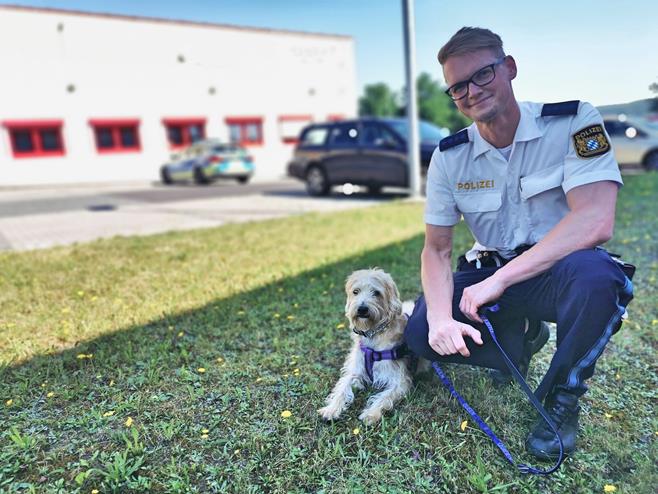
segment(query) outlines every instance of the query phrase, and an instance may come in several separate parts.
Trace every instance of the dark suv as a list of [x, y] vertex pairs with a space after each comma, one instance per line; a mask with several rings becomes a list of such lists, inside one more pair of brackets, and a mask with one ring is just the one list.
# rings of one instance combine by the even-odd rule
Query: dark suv
[[[406, 119], [382, 118], [365, 118], [353, 120], [309, 125], [303, 129], [292, 160], [288, 165], [288, 175], [305, 181], [310, 195], [326, 195], [332, 186], [346, 183], [367, 186], [370, 192], [379, 192], [383, 186], [409, 187], [406, 138], [408, 125]], [[420, 154], [422, 176], [426, 174], [431, 156], [439, 141], [448, 134], [431, 123], [420, 121], [419, 126], [421, 144]]]

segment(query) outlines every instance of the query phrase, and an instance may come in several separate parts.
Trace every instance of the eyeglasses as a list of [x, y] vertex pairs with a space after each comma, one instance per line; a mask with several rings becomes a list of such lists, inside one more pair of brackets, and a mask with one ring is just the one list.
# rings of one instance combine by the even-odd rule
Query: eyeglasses
[[459, 100], [465, 97], [469, 94], [469, 89], [470, 83], [472, 83], [479, 87], [480, 87], [490, 84], [495, 78], [495, 66], [503, 63], [506, 57], [497, 60], [493, 63], [482, 68], [475, 72], [471, 78], [467, 80], [458, 82], [448, 88], [445, 92], [454, 101]]

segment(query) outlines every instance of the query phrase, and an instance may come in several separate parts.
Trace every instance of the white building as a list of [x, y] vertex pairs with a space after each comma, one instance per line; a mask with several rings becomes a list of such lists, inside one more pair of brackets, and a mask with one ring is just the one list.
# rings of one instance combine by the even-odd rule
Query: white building
[[0, 5], [0, 55], [3, 71], [0, 81], [0, 185], [147, 180], [158, 180], [160, 166], [173, 151], [199, 135], [240, 140], [254, 158], [257, 178], [265, 179], [283, 176], [299, 129], [307, 123], [355, 116], [357, 101], [353, 38], [346, 36], [317, 34], [204, 23]]

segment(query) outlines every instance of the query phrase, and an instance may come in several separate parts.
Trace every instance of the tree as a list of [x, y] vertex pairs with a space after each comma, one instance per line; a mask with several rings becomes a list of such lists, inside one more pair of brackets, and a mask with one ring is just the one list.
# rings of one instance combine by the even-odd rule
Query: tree
[[427, 73], [421, 73], [417, 80], [417, 93], [419, 118], [433, 123], [440, 127], [447, 127], [453, 132], [461, 129], [470, 124], [470, 121], [459, 112], [451, 98], [445, 93], [443, 88]]
[[359, 100], [359, 116], [377, 116], [381, 117], [388, 116], [394, 116], [398, 111], [397, 95], [384, 83], [377, 83], [366, 85], [364, 89], [364, 94]]
[[655, 83], [650, 84], [649, 89], [651, 91], [655, 93], [656, 93], [656, 97], [654, 97], [654, 98], [651, 105], [650, 111], [657, 112], [658, 112], [658, 82], [653, 82]]

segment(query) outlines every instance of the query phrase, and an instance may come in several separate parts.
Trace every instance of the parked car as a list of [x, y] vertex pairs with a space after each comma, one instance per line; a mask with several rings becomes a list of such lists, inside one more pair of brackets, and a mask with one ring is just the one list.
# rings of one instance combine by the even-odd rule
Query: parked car
[[611, 139], [616, 159], [620, 166], [642, 166], [648, 170], [658, 170], [658, 123], [654, 123], [635, 117], [627, 117], [623, 115], [604, 116], [604, 126]]
[[242, 147], [232, 144], [226, 144], [214, 139], [207, 139], [196, 142], [182, 151], [171, 156], [171, 161], [161, 166], [160, 172], [163, 183], [170, 184], [179, 181], [187, 181], [192, 180], [199, 184], [207, 184], [217, 179], [234, 179], [243, 184], [248, 183], [254, 172], [254, 165], [252, 157]]
[[[302, 130], [294, 155], [287, 168], [288, 175], [305, 181], [308, 193], [312, 195], [327, 195], [331, 186], [348, 183], [365, 186], [372, 192], [379, 192], [383, 186], [409, 187], [406, 138], [408, 125], [406, 119], [398, 118], [363, 118], [353, 120], [309, 125]], [[419, 121], [421, 174], [425, 175], [433, 152], [447, 132], [425, 121]]]

